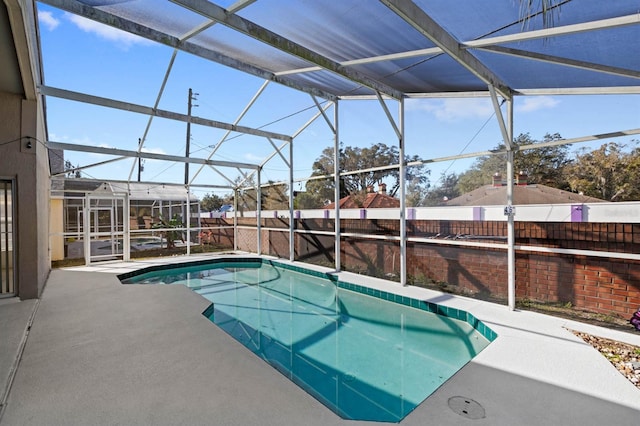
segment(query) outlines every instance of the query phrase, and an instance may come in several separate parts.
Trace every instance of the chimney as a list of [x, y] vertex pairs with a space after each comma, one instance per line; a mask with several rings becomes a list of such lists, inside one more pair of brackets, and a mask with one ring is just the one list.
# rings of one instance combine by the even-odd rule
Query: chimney
[[374, 191], [374, 187], [372, 185], [368, 185], [366, 189], [367, 191], [365, 192], [369, 193], [373, 193]]
[[494, 187], [498, 187], [502, 186], [502, 177], [500, 173], [496, 172], [492, 177], [492, 184]]
[[384, 183], [380, 183], [379, 186], [379, 191], [377, 191], [381, 194], [386, 194], [386, 184]]
[[521, 186], [525, 186], [528, 185], [528, 177], [527, 175], [524, 171], [520, 171], [518, 175], [516, 177], [516, 184]]

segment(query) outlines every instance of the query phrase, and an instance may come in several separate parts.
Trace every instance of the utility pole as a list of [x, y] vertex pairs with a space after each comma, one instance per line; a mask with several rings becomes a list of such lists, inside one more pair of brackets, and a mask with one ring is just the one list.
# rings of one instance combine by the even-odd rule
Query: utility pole
[[[197, 100], [198, 93], [193, 93], [191, 88], [189, 88], [188, 95], [188, 115], [186, 137], [186, 148], [185, 157], [189, 159], [190, 153], [190, 143], [191, 135], [190, 131], [191, 123], [191, 117], [192, 107], [196, 107], [199, 105], [193, 105], [192, 102], [193, 100]], [[188, 161], [185, 161], [185, 177], [184, 181], [185, 185], [189, 183], [189, 165]]]

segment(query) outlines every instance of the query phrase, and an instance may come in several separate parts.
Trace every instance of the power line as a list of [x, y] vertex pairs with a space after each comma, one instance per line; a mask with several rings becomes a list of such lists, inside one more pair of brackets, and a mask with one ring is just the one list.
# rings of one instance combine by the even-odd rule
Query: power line
[[[487, 119], [472, 137], [462, 149], [458, 154], [459, 155], [460, 155], [466, 151], [466, 150], [469, 146], [476, 138], [486, 126], [494, 117], [495, 115], [495, 110]], [[444, 176], [447, 172], [453, 165], [457, 160], [458, 159], [454, 159], [449, 165], [442, 173]], [[503, 100], [500, 105], [501, 106], [504, 104], [505, 100]]]

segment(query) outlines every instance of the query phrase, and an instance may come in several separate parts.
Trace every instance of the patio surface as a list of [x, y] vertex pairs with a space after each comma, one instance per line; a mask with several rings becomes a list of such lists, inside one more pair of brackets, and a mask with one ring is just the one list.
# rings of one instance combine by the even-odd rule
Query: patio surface
[[[95, 266], [52, 270], [40, 301], [0, 300], [0, 398], [3, 394], [0, 425], [356, 425], [377, 423], [343, 420], [200, 315], [210, 302], [182, 286], [121, 285], [116, 274], [158, 263], [167, 263], [167, 258], [125, 263], [106, 263]], [[511, 312], [503, 306], [341, 272], [340, 279], [470, 311], [499, 334], [497, 339], [399, 423], [403, 425], [598, 425], [602, 424], [637, 425], [640, 420], [640, 391], [622, 376], [600, 353], [565, 329], [570, 328], [640, 346], [640, 335], [610, 330], [530, 312]], [[452, 411], [447, 402], [458, 395], [477, 402], [484, 410], [484, 417], [473, 420]], [[202, 259], [194, 256], [185, 260]]]

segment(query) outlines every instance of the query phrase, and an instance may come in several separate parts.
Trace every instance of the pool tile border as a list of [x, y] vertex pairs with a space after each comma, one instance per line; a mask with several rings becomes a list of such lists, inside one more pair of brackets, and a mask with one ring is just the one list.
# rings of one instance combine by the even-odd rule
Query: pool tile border
[[351, 283], [341, 281], [333, 274], [315, 271], [293, 265], [290, 265], [265, 259], [261, 259], [262, 263], [266, 263], [286, 269], [322, 278], [327, 278], [337, 283], [338, 287], [344, 289], [379, 298], [384, 300], [433, 313], [466, 322], [492, 343], [497, 337], [497, 333], [474, 316], [466, 311], [456, 308], [439, 305], [435, 303], [408, 297]]
[[222, 263], [228, 263], [240, 265], [252, 263], [257, 264], [267, 264], [300, 273], [330, 280], [340, 288], [352, 291], [391, 302], [403, 305], [439, 315], [466, 322], [482, 335], [491, 343], [498, 337], [497, 333], [469, 312], [459, 309], [438, 304], [368, 287], [341, 281], [332, 273], [327, 273], [262, 258], [218, 258], [173, 264], [155, 265], [135, 271], [124, 273], [117, 276], [119, 280], [123, 281], [142, 274], [164, 270]]

